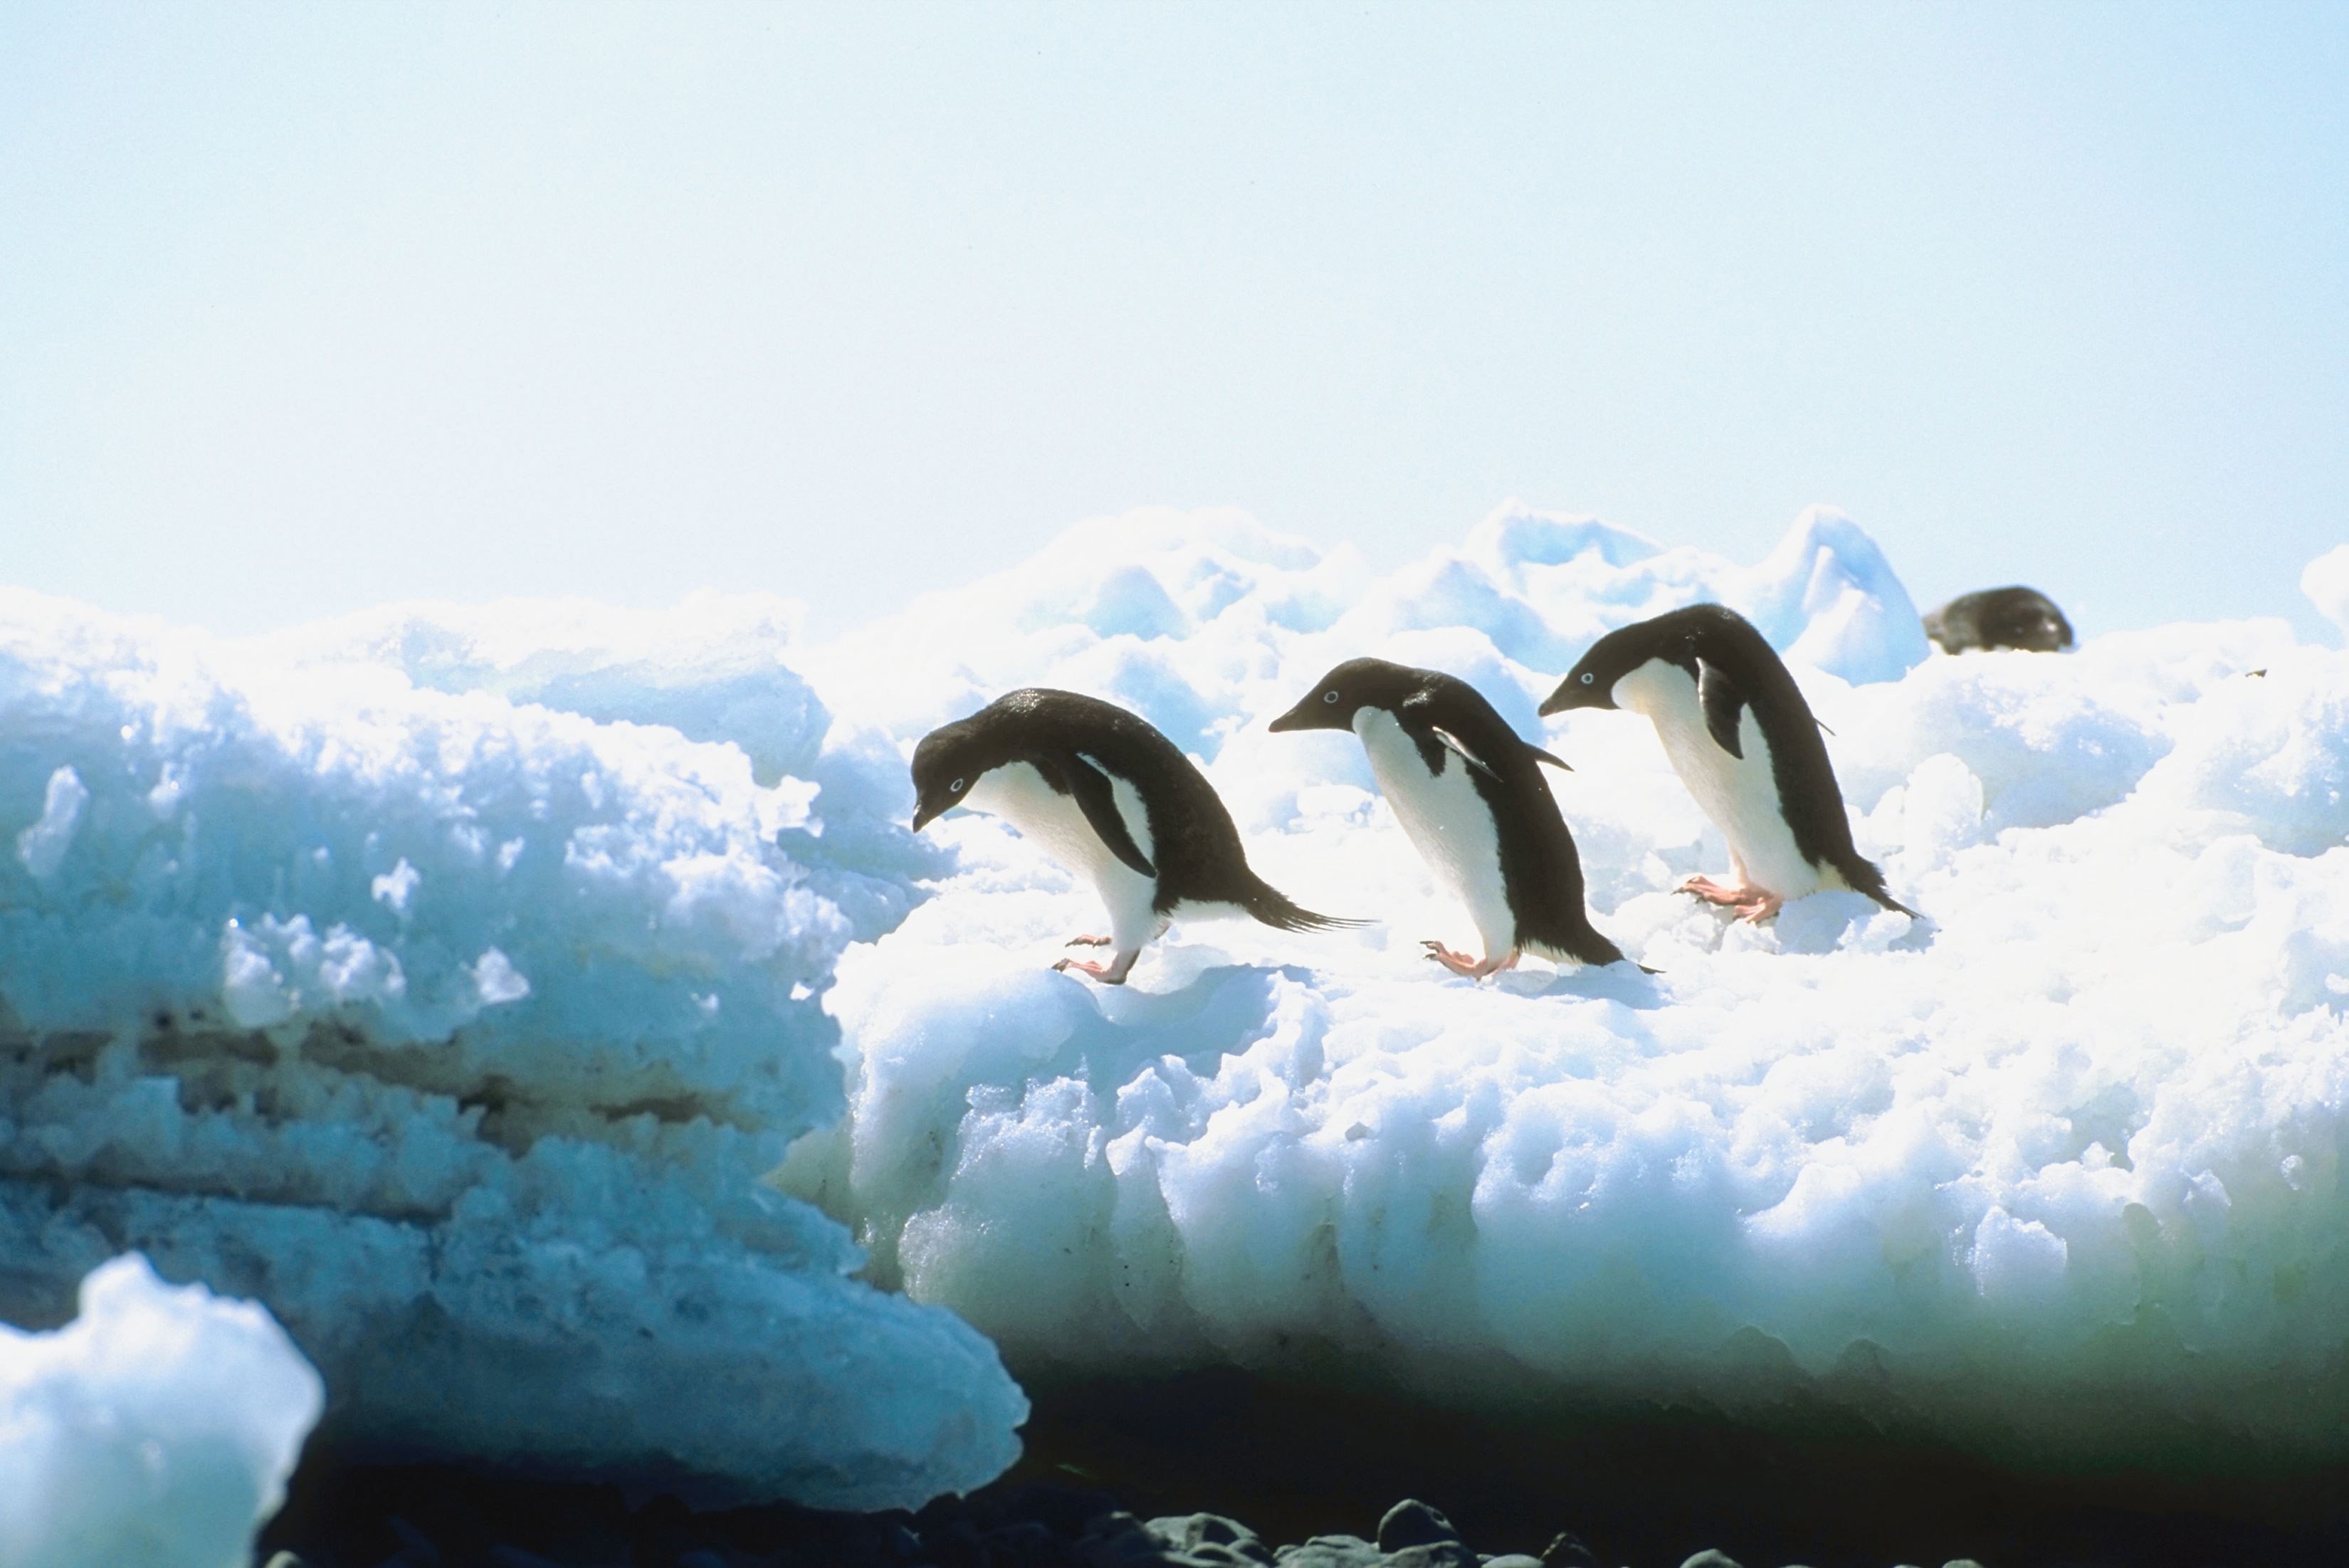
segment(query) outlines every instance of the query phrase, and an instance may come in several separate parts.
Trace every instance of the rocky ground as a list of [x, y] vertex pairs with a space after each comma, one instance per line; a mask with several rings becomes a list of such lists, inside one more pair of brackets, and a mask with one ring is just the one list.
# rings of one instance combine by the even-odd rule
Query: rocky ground
[[1066, 1568], [1262, 1564], [1298, 1568], [1924, 1568], [1978, 1562], [1994, 1568], [2333, 1568], [2349, 1561], [2349, 1470], [2338, 1466], [2288, 1474], [2248, 1460], [2235, 1474], [2190, 1480], [2155, 1470], [2018, 1473], [1875, 1429], [1785, 1428], [1767, 1432], [1700, 1410], [1544, 1410], [1514, 1421], [1444, 1409], [1421, 1401], [1222, 1371], [1155, 1380], [1059, 1386], [1039, 1379], [1021, 1465], [995, 1485], [908, 1513], [848, 1514], [773, 1506], [695, 1512], [672, 1498], [445, 1465], [386, 1463], [314, 1439], [282, 1512], [263, 1535], [255, 1568]]
[[[1140, 1520], [1107, 1492], [1050, 1486], [997, 1487], [964, 1499], [945, 1499], [916, 1513], [837, 1514], [773, 1507], [695, 1514], [664, 1499], [632, 1510], [615, 1489], [516, 1486], [438, 1467], [398, 1467], [354, 1482], [375, 1491], [372, 1508], [350, 1505], [314, 1521], [295, 1509], [269, 1534], [302, 1544], [267, 1555], [264, 1568], [811, 1568], [871, 1564], [899, 1568], [1607, 1568], [1582, 1539], [1562, 1531], [1537, 1554], [1478, 1553], [1439, 1510], [1414, 1499], [1389, 1508], [1370, 1537], [1334, 1533], [1275, 1546], [1240, 1522], [1207, 1512]], [[1680, 1568], [1741, 1568], [1734, 1559], [1710, 1548], [1689, 1556]], [[1946, 1568], [1979, 1568], [1962, 1560]]]

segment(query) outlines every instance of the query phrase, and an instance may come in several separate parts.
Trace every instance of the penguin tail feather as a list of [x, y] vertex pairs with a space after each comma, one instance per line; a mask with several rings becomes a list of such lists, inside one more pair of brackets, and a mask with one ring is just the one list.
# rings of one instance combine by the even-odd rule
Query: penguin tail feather
[[1920, 913], [1899, 902], [1890, 895], [1881, 871], [1874, 862], [1855, 855], [1851, 867], [1837, 867], [1850, 886], [1885, 908], [1906, 914], [1915, 920], [1922, 921], [1926, 918]]
[[1253, 879], [1253, 884], [1246, 896], [1237, 901], [1251, 917], [1267, 925], [1285, 932], [1314, 932], [1361, 928], [1374, 923], [1364, 920], [1328, 916], [1304, 908], [1259, 879]]

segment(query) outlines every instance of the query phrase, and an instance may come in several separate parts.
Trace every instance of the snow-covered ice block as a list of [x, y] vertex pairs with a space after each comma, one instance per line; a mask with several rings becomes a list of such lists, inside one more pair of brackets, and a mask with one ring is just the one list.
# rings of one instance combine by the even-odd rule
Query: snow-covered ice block
[[[835, 1027], [818, 1000], [851, 937], [889, 926], [916, 900], [912, 872], [936, 860], [885, 815], [905, 786], [885, 740], [854, 741], [833, 785], [758, 771], [743, 747], [660, 722], [696, 721], [701, 655], [681, 635], [664, 673], [631, 688], [608, 624], [535, 632], [564, 656], [456, 660], [448, 626], [410, 613], [394, 660], [227, 646], [24, 594], [0, 596], [0, 1318], [53, 1316], [83, 1271], [128, 1245], [146, 1250], [164, 1274], [265, 1301], [326, 1375], [331, 1430], [362, 1441], [577, 1470], [690, 1473], [717, 1492], [845, 1506], [905, 1505], [986, 1481], [1013, 1458], [1025, 1405], [986, 1342], [948, 1314], [885, 1296], [851, 1277], [860, 1256], [841, 1226], [758, 1185], [794, 1136], [833, 1121], [843, 1105]], [[823, 765], [834, 725], [780, 666], [759, 679], [805, 733], [774, 754]], [[601, 693], [602, 718], [543, 702], [556, 665]], [[816, 831], [825, 810], [863, 832]], [[454, 690], [418, 686], [411, 665]]]
[[53, 1333], [25, 1333], [0, 1324], [0, 1563], [19, 1568], [243, 1568], [251, 1561], [252, 1537], [282, 1503], [285, 1484], [323, 1404], [320, 1378], [266, 1311], [250, 1301], [222, 1300], [200, 1286], [169, 1287], [134, 1253], [98, 1265], [80, 1283], [78, 1318]]
[[[1104, 1370], [1208, 1363], [1360, 1365], [1507, 1403], [1548, 1387], [1747, 1408], [1789, 1398], [1839, 1403], [2002, 1451], [2211, 1452], [2246, 1435], [2340, 1456], [2349, 1402], [2335, 1371], [2349, 1348], [2349, 655], [2296, 645], [2282, 622], [2161, 628], [2095, 639], [2075, 656], [1928, 659], [1875, 549], [1815, 512], [1763, 581], [1822, 718], [1860, 842], [1926, 923], [1843, 894], [1797, 901], [1769, 928], [1736, 925], [1669, 891], [1690, 871], [1723, 871], [1727, 855], [1636, 717], [1581, 711], [1538, 728], [1542, 646], [1701, 596], [1735, 600], [1742, 569], [1516, 507], [1488, 520], [1468, 549], [1392, 574], [1325, 629], [1281, 630], [1227, 605], [1223, 685], [1194, 688], [1227, 716], [1210, 767], [1267, 877], [1318, 908], [1383, 918], [1382, 929], [1306, 938], [1216, 923], [1180, 927], [1114, 992], [1045, 971], [1062, 939], [1094, 921], [1089, 892], [996, 823], [952, 813], [931, 830], [958, 847], [961, 871], [890, 936], [847, 952], [831, 1000], [853, 1057], [850, 1118], [795, 1146], [783, 1185], [864, 1228], [878, 1277], [965, 1313], [1021, 1364]], [[1661, 975], [1524, 970], [1481, 987], [1446, 979], [1419, 957], [1419, 938], [1467, 938], [1361, 769], [1358, 746], [1260, 733], [1329, 662], [1361, 652], [1459, 666], [1577, 769], [1550, 780], [1580, 845], [1597, 924]], [[1163, 655], [1173, 668], [1221, 633], [1202, 625]]]

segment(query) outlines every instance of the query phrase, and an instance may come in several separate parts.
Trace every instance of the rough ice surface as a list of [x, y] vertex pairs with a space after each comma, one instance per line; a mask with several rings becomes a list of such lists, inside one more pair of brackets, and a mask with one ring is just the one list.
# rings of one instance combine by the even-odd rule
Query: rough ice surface
[[54, 1333], [24, 1333], [0, 1324], [0, 1564], [31, 1568], [245, 1568], [255, 1529], [273, 1514], [323, 1400], [319, 1377], [266, 1312], [250, 1302], [220, 1300], [200, 1286], [169, 1287], [135, 1254], [103, 1264], [80, 1284], [78, 1319]]
[[500, 614], [398, 613], [392, 652], [353, 651], [347, 625], [240, 648], [12, 593], [0, 597], [0, 1318], [57, 1322], [89, 1267], [137, 1248], [166, 1275], [264, 1301], [326, 1376], [331, 1430], [380, 1448], [508, 1459], [545, 1469], [678, 1474], [710, 1491], [843, 1506], [907, 1504], [984, 1482], [1012, 1459], [1025, 1403], [988, 1343], [954, 1317], [851, 1279], [860, 1254], [840, 1224], [758, 1182], [794, 1137], [833, 1120], [843, 1106], [836, 1027], [818, 999], [846, 944], [895, 924], [937, 854], [893, 823], [911, 794], [885, 741], [841, 727], [756, 638], [693, 640], [715, 618], [706, 603], [656, 620], [543, 607], [514, 651], [491, 635]]
[[[808, 655], [826, 701], [913, 737], [1023, 681], [1075, 686], [1134, 705], [1198, 756], [1232, 805], [1261, 872], [1310, 907], [1383, 921], [1362, 934], [1296, 937], [1231, 923], [1178, 927], [1117, 991], [1046, 971], [1062, 939], [1097, 922], [1091, 893], [990, 819], [954, 812], [931, 829], [957, 849], [958, 870], [895, 932], [845, 954], [831, 999], [853, 1057], [850, 1119], [796, 1145], [781, 1182], [860, 1226], [879, 1278], [965, 1314], [1022, 1367], [1353, 1366], [1468, 1398], [1518, 1399], [1542, 1388], [1747, 1408], [1821, 1400], [2002, 1451], [2212, 1455], [2246, 1436], [2337, 1456], [2349, 1447], [2349, 654], [2297, 644], [2282, 621], [2178, 625], [2100, 636], [2071, 655], [1930, 653], [1905, 592], [1850, 520], [1814, 510], [1758, 568], [1511, 504], [1426, 560], [1383, 577], [1231, 517], [1155, 514], [1077, 530], [1023, 568]], [[1399, 833], [1350, 737], [1268, 736], [1263, 727], [1337, 659], [1361, 653], [1433, 665], [1465, 676], [1578, 770], [1551, 779], [1580, 846], [1598, 925], [1661, 975], [1526, 966], [1479, 987], [1422, 961], [1418, 940], [1472, 936]], [[1584, 710], [1543, 727], [1533, 707], [1590, 639], [1611, 626], [1703, 597], [1741, 604], [1785, 653], [1825, 723], [1859, 844], [1925, 923], [1834, 892], [1790, 903], [1772, 927], [1741, 926], [1670, 890], [1727, 856], [1636, 716]], [[2331, 557], [2309, 579], [2321, 603], [2339, 574]]]
[[[1117, 1372], [1217, 1363], [1332, 1367], [1497, 1402], [1570, 1391], [1760, 1409], [1792, 1398], [1899, 1419], [1982, 1445], [2108, 1451], [2250, 1437], [2336, 1454], [2349, 1447], [2349, 1198], [2341, 1184], [2349, 1036], [2349, 656], [2261, 621], [2107, 634], [2066, 655], [1934, 654], [1883, 555], [1849, 518], [1814, 509], [1756, 565], [1511, 502], [1423, 559], [1385, 574], [1226, 512], [1153, 511], [1083, 524], [1017, 569], [817, 646], [777, 600], [713, 596], [660, 614], [568, 603], [400, 607], [232, 645], [21, 594], [0, 595], [0, 1318], [62, 1322], [75, 1280], [120, 1251], [268, 1306], [326, 1377], [330, 1428], [382, 1443], [872, 1507], [979, 1484], [1010, 1460], [1024, 1404], [975, 1323], [1022, 1365]], [[1086, 690], [1138, 708], [1207, 766], [1268, 878], [1309, 906], [1383, 923], [1338, 936], [1196, 923], [1147, 952], [1128, 988], [1106, 991], [1044, 967], [1099, 916], [1091, 893], [998, 822], [958, 811], [913, 838], [904, 756], [923, 731], [1028, 682]], [[1525, 968], [1477, 987], [1423, 962], [1418, 940], [1470, 936], [1397, 830], [1351, 738], [1264, 731], [1329, 665], [1366, 653], [1456, 672], [1578, 769], [1551, 780], [1580, 845], [1597, 923], [1661, 975]], [[1702, 598], [1738, 605], [1785, 651], [1825, 722], [1860, 844], [1929, 923], [1824, 893], [1754, 929], [1670, 892], [1727, 857], [1638, 717], [1585, 710], [1545, 727], [1535, 705], [1606, 629]], [[2308, 593], [2338, 610], [2340, 556], [2310, 567]]]

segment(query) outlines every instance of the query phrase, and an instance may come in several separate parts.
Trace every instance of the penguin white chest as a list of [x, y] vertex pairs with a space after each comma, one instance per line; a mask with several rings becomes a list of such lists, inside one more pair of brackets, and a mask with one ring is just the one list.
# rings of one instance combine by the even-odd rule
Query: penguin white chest
[[1734, 872], [1740, 880], [1790, 900], [1843, 882], [1831, 869], [1813, 865], [1798, 849], [1782, 807], [1770, 748], [1750, 703], [1738, 708], [1739, 757], [1723, 748], [1708, 729], [1694, 677], [1678, 665], [1653, 659], [1619, 679], [1611, 695], [1618, 707], [1642, 714], [1653, 722], [1670, 761], [1701, 809], [1722, 831], [1732, 854]]
[[1391, 711], [1366, 706], [1356, 713], [1353, 727], [1363, 744], [1373, 772], [1395, 816], [1441, 885], [1466, 905], [1489, 955], [1506, 953], [1516, 946], [1516, 920], [1506, 898], [1496, 828], [1490, 807], [1476, 789], [1466, 761], [1448, 748], [1441, 750], [1442, 769], [1432, 774], [1420, 749]]
[[[1157, 887], [1156, 878], [1138, 872], [1117, 857], [1097, 833], [1072, 796], [1055, 791], [1033, 765], [1017, 761], [990, 770], [973, 782], [961, 803], [1003, 819], [1061, 865], [1091, 880], [1110, 915], [1112, 939], [1119, 952], [1138, 949], [1154, 936], [1162, 922], [1153, 907]], [[1129, 781], [1110, 773], [1116, 805], [1136, 846], [1154, 863], [1154, 841], [1141, 795]]]

